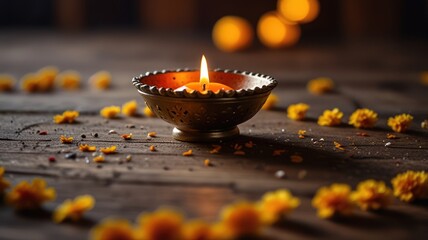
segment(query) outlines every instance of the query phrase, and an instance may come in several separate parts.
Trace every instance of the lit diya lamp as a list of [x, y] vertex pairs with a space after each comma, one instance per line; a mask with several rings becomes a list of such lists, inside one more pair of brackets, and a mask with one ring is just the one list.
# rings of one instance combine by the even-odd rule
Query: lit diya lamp
[[260, 110], [270, 93], [277, 83], [272, 77], [260, 74], [235, 70], [225, 70], [217, 69], [209, 72], [204, 56], [201, 62], [201, 70], [180, 69], [149, 72], [132, 79], [133, 84], [144, 99], [147, 105], [158, 117], [176, 126], [172, 134], [176, 140], [194, 142], [200, 142], [215, 141], [239, 135], [238, 125], [250, 119]]

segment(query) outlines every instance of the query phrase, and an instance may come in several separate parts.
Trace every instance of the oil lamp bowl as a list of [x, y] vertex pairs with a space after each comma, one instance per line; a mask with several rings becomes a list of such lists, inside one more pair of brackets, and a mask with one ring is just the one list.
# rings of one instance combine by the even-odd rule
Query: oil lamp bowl
[[209, 72], [210, 78], [210, 82], [215, 82], [227, 85], [236, 90], [222, 90], [215, 92], [208, 90], [205, 94], [197, 91], [187, 92], [186, 90], [176, 91], [174, 90], [190, 82], [199, 82], [200, 70], [180, 69], [176, 70], [168, 70], [149, 72], [133, 78], [132, 82], [144, 99], [146, 104], [157, 116], [165, 121], [174, 125], [173, 134], [174, 138], [181, 141], [196, 142], [208, 142], [228, 138], [239, 135], [239, 130], [237, 126], [253, 117], [261, 108], [265, 102], [271, 91], [278, 84], [275, 79], [269, 76], [255, 73], [232, 70], [225, 70], [217, 69]]

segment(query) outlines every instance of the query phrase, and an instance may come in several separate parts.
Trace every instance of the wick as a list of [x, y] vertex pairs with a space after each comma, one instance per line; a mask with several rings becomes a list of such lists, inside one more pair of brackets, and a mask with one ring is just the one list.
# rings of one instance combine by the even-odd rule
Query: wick
[[206, 89], [206, 84], [202, 84], [202, 90], [205, 91]]

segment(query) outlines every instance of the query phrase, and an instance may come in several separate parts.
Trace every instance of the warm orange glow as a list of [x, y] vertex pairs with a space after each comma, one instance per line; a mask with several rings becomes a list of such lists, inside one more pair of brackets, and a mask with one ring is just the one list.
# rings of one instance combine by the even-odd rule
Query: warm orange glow
[[253, 40], [253, 30], [250, 23], [245, 19], [240, 17], [234, 16], [225, 16], [218, 20], [215, 24], [212, 33], [212, 37], [213, 41], [217, 48], [223, 51], [228, 52], [233, 52], [237, 51], [242, 50], [250, 46]]
[[289, 21], [301, 23], [305, 23], [310, 22], [318, 16], [319, 12], [319, 4], [318, 0], [278, 0], [277, 8], [283, 17]]
[[200, 81], [198, 82], [194, 82], [188, 83], [185, 85], [174, 90], [179, 91], [185, 90], [188, 92], [198, 91], [202, 93], [206, 93], [209, 89], [210, 90], [214, 92], [217, 92], [221, 90], [233, 90], [232, 88], [226, 85], [219, 83], [210, 82], [209, 77], [209, 73], [206, 59], [204, 55], [203, 54], [201, 62], [200, 77]]
[[263, 15], [259, 20], [257, 28], [259, 38], [262, 43], [268, 47], [273, 48], [279, 48], [294, 45], [299, 40], [300, 36], [300, 29], [298, 25], [289, 22], [284, 19], [275, 11], [271, 11]]

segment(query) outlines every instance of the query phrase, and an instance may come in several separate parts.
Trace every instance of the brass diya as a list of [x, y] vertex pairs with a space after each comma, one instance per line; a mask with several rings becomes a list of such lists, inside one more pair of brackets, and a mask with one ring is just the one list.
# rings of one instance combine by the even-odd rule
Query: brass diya
[[210, 82], [222, 83], [231, 87], [237, 90], [220, 90], [216, 92], [209, 90], [203, 93], [197, 91], [189, 92], [185, 90], [177, 91], [176, 89], [190, 82], [198, 82], [200, 77], [200, 70], [178, 69], [176, 70], [168, 70], [148, 72], [132, 79], [132, 82], [144, 99], [148, 107], [160, 118], [169, 123], [175, 125], [172, 134], [176, 140], [192, 142], [201, 142], [214, 141], [239, 135], [239, 130], [237, 126], [253, 117], [261, 108], [265, 102], [271, 91], [277, 84], [276, 80], [270, 76], [248, 72], [243, 72], [235, 70], [224, 70], [218, 69], [209, 72]]

